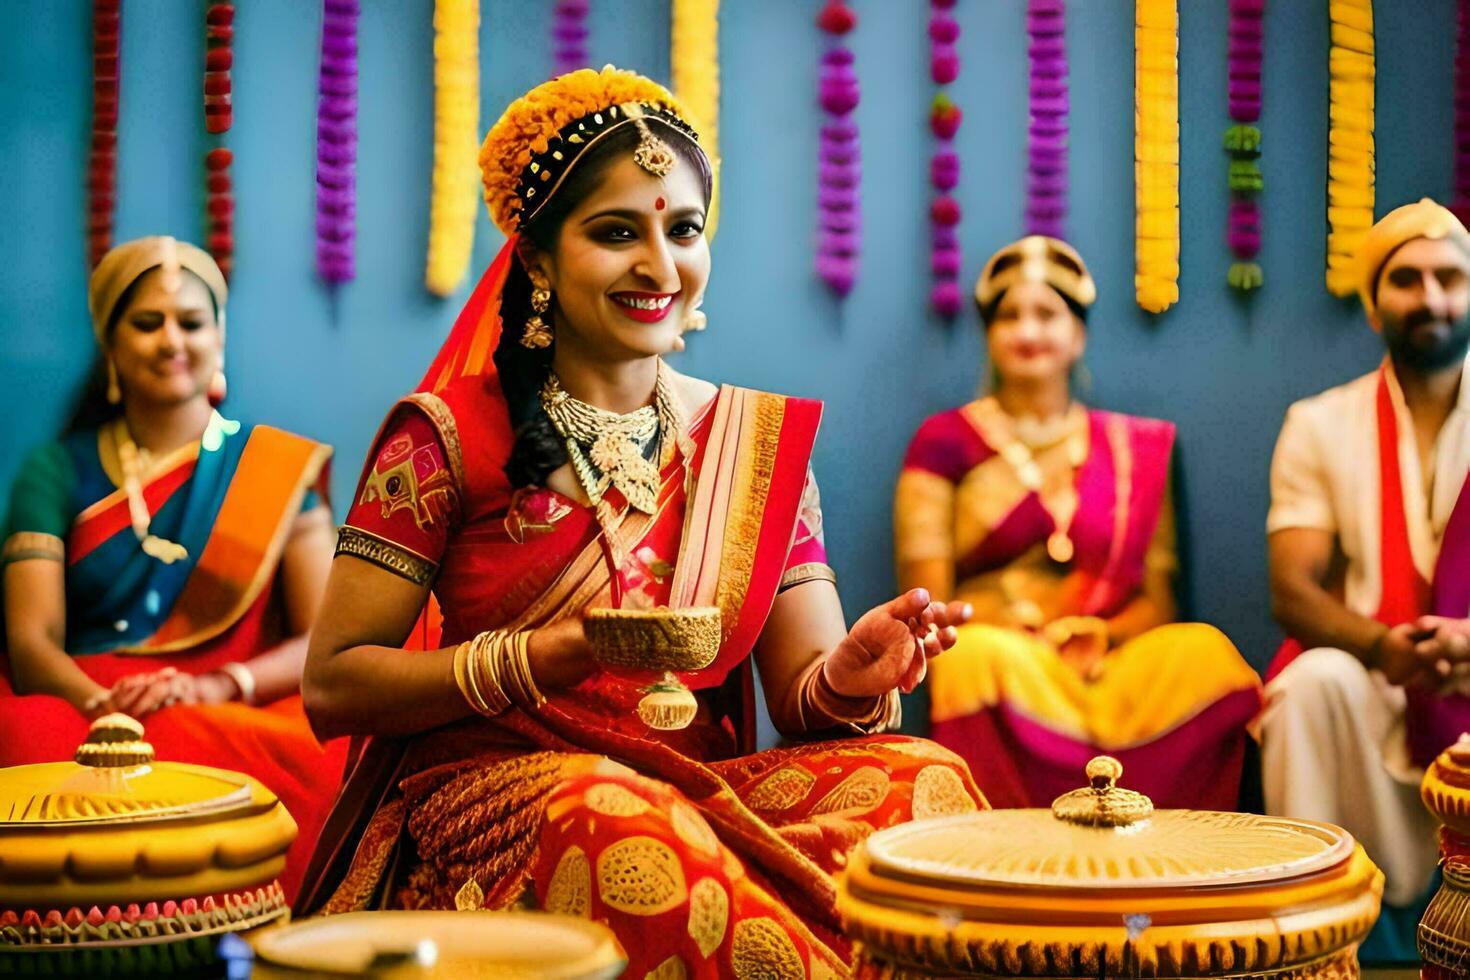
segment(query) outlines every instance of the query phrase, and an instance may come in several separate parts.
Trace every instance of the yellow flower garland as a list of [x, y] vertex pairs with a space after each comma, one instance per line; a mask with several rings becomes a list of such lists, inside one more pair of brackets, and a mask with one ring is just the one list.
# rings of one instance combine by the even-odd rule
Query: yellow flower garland
[[471, 256], [477, 207], [475, 188], [478, 182], [477, 152], [479, 117], [479, 57], [478, 52], [479, 0], [435, 0], [435, 140], [426, 277], [427, 288], [438, 296], [449, 296], [465, 277]]
[[1374, 90], [1375, 68], [1372, 0], [1329, 0], [1331, 22], [1328, 223], [1326, 286], [1333, 295], [1346, 297], [1356, 289], [1355, 258], [1363, 239], [1372, 225], [1375, 199], [1374, 120]]
[[1136, 0], [1135, 67], [1136, 299], [1142, 308], [1153, 313], [1163, 312], [1179, 299], [1179, 135], [1177, 37], [1178, 18], [1176, 0]]
[[673, 0], [671, 42], [672, 85], [676, 98], [685, 108], [711, 164], [715, 191], [705, 226], [707, 238], [713, 239], [718, 219], [720, 159], [718, 139], [719, 105], [718, 26], [717, 20], [719, 0]]

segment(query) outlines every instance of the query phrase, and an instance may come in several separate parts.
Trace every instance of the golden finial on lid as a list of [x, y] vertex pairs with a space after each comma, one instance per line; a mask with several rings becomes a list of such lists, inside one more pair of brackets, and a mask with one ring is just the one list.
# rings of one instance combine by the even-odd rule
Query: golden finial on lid
[[1135, 791], [1118, 788], [1116, 784], [1124, 769], [1119, 761], [1109, 756], [1098, 756], [1087, 762], [1086, 771], [1090, 786], [1063, 794], [1053, 801], [1051, 809], [1054, 817], [1074, 824], [1097, 827], [1112, 827], [1127, 826], [1150, 817], [1154, 811], [1152, 801], [1145, 795]]
[[154, 750], [151, 744], [143, 740], [144, 728], [139, 721], [123, 713], [112, 713], [100, 717], [92, 722], [85, 742], [78, 746], [74, 758], [78, 764], [91, 767], [132, 767], [150, 764], [154, 759]]

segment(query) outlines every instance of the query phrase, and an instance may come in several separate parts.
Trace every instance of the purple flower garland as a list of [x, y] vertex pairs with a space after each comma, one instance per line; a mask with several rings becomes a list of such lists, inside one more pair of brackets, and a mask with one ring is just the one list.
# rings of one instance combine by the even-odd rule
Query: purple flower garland
[[316, 258], [319, 275], [329, 283], [343, 283], [355, 278], [355, 168], [357, 141], [357, 30], [360, 0], [324, 0], [324, 9], [317, 137], [317, 233]]
[[1263, 272], [1255, 261], [1261, 242], [1261, 215], [1256, 197], [1263, 188], [1263, 179], [1257, 160], [1260, 153], [1261, 134], [1256, 124], [1260, 116], [1264, 9], [1266, 0], [1229, 0], [1228, 101], [1229, 113], [1234, 123], [1227, 131], [1224, 144], [1230, 159], [1228, 180], [1231, 196], [1227, 221], [1227, 243], [1236, 260], [1227, 271], [1227, 282], [1231, 287], [1244, 292], [1259, 288], [1263, 283]]
[[1463, 222], [1470, 223], [1470, 0], [1458, 0], [1457, 42], [1455, 66], [1454, 123], [1455, 151], [1453, 209]]
[[961, 66], [956, 46], [960, 32], [959, 24], [948, 12], [956, 0], [932, 0], [929, 25], [931, 77], [940, 90], [931, 106], [930, 125], [938, 144], [930, 160], [930, 181], [936, 193], [930, 207], [931, 231], [931, 270], [934, 280], [930, 294], [931, 307], [941, 316], [951, 319], [960, 312], [963, 302], [959, 281], [963, 255], [956, 230], [963, 212], [950, 192], [959, 184], [960, 160], [952, 141], [963, 119], [960, 109], [952, 103], [943, 88], [956, 80]]
[[841, 297], [849, 293], [856, 279], [861, 237], [860, 186], [860, 151], [857, 126], [851, 115], [860, 100], [860, 87], [853, 66], [853, 52], [839, 39], [857, 25], [856, 15], [840, 0], [830, 0], [819, 15], [817, 23], [833, 40], [822, 57], [819, 84], [819, 101], [829, 118], [820, 131], [819, 182], [818, 206], [822, 217], [816, 261], [817, 274]]
[[1027, 17], [1029, 76], [1029, 116], [1025, 225], [1027, 233], [1064, 239], [1067, 207], [1068, 161], [1067, 154], [1069, 101], [1068, 74], [1065, 40], [1065, 0], [1028, 0]]
[[552, 24], [552, 35], [554, 55], [553, 78], [588, 66], [589, 57], [587, 46], [588, 30], [585, 23], [589, 8], [589, 0], [557, 0], [553, 9]]

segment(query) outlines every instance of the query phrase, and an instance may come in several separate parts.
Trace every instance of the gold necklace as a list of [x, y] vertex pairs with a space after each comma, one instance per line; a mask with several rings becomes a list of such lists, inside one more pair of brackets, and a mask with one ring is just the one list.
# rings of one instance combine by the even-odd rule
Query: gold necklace
[[[1010, 466], [1023, 487], [1034, 493], [1052, 520], [1054, 527], [1046, 542], [1047, 553], [1056, 563], [1065, 564], [1073, 559], [1076, 549], [1069, 532], [1080, 503], [1074, 473], [1085, 462], [1088, 452], [1088, 419], [1086, 411], [1081, 405], [1073, 404], [1065, 415], [1058, 436], [1036, 424], [1012, 419], [993, 397], [982, 400], [977, 407], [976, 416], [981, 425], [983, 438]], [[1069, 471], [1065, 480], [1058, 480], [1054, 486], [1048, 487], [1041, 467], [1036, 458], [1037, 452], [1065, 441]], [[1020, 433], [1027, 428], [1046, 441], [1040, 442], [1024, 438]]]
[[[672, 457], [679, 429], [677, 408], [661, 361], [656, 381], [654, 403], [627, 414], [612, 413], [575, 398], [565, 391], [554, 372], [549, 374], [540, 395], [543, 408], [566, 444], [570, 464], [593, 506], [600, 511], [606, 489], [616, 487], [632, 507], [649, 515], [656, 512], [661, 469]], [[644, 455], [653, 439], [658, 439], [659, 451], [656, 462]]]

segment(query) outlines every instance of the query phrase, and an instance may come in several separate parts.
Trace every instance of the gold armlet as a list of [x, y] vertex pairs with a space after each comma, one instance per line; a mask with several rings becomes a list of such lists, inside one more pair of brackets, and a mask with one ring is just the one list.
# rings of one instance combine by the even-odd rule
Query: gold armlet
[[824, 581], [831, 582], [835, 587], [836, 581], [835, 573], [829, 566], [820, 562], [810, 562], [794, 566], [786, 571], [782, 576], [778, 589], [778, 593], [810, 581]]
[[0, 561], [5, 564], [34, 559], [65, 561], [65, 545], [62, 539], [53, 535], [37, 532], [16, 532], [5, 541], [3, 550], [0, 554]]

